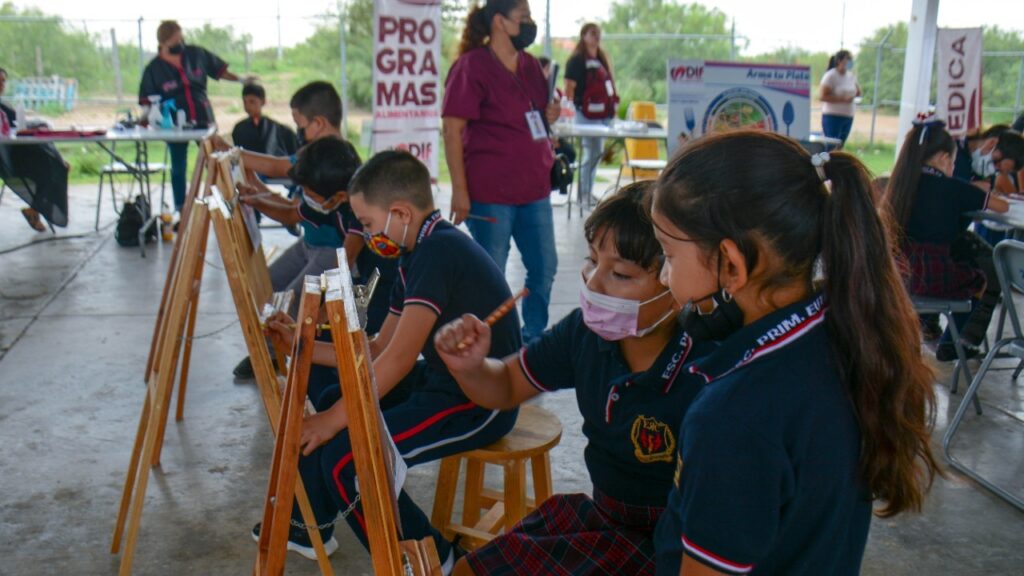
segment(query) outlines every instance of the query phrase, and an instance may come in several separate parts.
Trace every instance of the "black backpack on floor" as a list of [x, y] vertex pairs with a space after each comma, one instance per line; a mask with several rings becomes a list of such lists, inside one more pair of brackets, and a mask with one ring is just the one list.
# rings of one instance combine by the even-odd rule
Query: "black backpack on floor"
[[[150, 218], [151, 214], [149, 203], [144, 195], [140, 194], [133, 199], [125, 202], [118, 219], [114, 235], [115, 239], [120, 246], [127, 247], [134, 247], [139, 245], [139, 232]], [[148, 243], [155, 241], [159, 226], [153, 225], [146, 232], [144, 240]]]

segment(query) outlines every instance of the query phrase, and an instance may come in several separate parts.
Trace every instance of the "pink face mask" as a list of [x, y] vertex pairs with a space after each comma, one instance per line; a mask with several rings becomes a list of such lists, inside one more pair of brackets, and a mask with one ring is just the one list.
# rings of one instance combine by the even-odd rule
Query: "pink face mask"
[[642, 329], [638, 328], [640, 307], [660, 299], [670, 293], [668, 290], [648, 300], [642, 302], [635, 300], [623, 299], [591, 291], [585, 281], [581, 284], [580, 295], [580, 304], [585, 325], [602, 338], [609, 341], [617, 341], [630, 337], [643, 337], [650, 333], [674, 313], [670, 308], [665, 315], [648, 327]]

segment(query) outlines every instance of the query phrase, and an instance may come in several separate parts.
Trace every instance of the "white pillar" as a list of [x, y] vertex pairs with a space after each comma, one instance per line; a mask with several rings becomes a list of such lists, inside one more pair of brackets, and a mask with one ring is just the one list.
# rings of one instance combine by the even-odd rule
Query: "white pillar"
[[907, 46], [905, 58], [896, 149], [897, 156], [905, 135], [911, 127], [913, 120], [919, 112], [926, 111], [929, 105], [930, 91], [936, 43], [939, 0], [913, 0], [911, 17], [909, 22]]

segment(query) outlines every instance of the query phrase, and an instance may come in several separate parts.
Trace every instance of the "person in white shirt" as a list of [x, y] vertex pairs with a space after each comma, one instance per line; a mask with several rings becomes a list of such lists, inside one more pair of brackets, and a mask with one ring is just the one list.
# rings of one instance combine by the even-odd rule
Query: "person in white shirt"
[[862, 94], [853, 71], [854, 61], [852, 54], [846, 50], [841, 50], [830, 58], [829, 66], [820, 83], [820, 91], [819, 96], [822, 103], [822, 124], [823, 132], [826, 137], [837, 138], [843, 142], [837, 148], [842, 148], [849, 135], [852, 126], [855, 110], [854, 99]]

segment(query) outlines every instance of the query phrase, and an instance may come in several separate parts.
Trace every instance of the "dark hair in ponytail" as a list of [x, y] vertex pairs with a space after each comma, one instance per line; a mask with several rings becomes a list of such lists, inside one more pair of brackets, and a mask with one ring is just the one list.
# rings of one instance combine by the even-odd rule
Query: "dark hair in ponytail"
[[876, 513], [885, 518], [908, 510], [919, 511], [938, 466], [929, 444], [934, 412], [933, 374], [921, 358], [917, 318], [893, 258], [894, 247], [885, 220], [874, 208], [868, 171], [853, 155], [835, 151], [823, 168], [832, 185], [830, 193], [812, 164], [810, 155], [794, 141], [771, 133], [744, 131], [708, 136], [680, 150], [656, 183], [654, 210], [692, 238], [707, 255], [715, 252], [726, 237], [737, 244], [752, 271], [760, 259], [779, 262], [758, 281], [766, 302], [771, 302], [771, 288], [801, 282], [811, 291], [819, 255], [824, 269], [824, 292], [830, 309], [825, 320], [834, 357], [858, 418], [861, 434], [860, 476], [874, 498], [885, 503]]
[[491, 33], [491, 25], [494, 15], [501, 14], [506, 16], [524, 0], [487, 0], [483, 5], [477, 4], [469, 11], [458, 52], [459, 56], [469, 51], [486, 45]]
[[838, 66], [839, 63], [845, 59], [852, 58], [852, 54], [850, 51], [843, 49], [834, 54], [835, 55], [830, 56], [827, 69], [830, 70]]
[[883, 200], [883, 204], [889, 212], [901, 235], [906, 227], [916, 198], [922, 168], [928, 160], [938, 153], [955, 154], [956, 143], [952, 137], [945, 129], [945, 123], [938, 119], [927, 122], [915, 124], [906, 136], [893, 170]]

